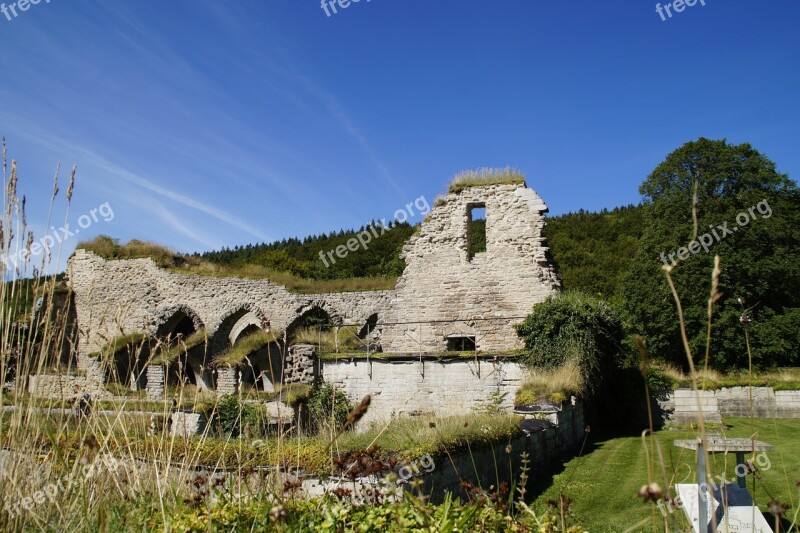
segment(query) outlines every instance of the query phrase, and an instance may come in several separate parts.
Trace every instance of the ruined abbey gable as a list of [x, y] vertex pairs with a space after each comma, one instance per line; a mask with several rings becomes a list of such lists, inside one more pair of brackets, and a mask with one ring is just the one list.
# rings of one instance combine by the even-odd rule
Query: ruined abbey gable
[[[541, 234], [547, 207], [533, 190], [520, 183], [468, 187], [440, 198], [416, 232], [404, 246], [402, 256], [407, 265], [394, 290], [313, 294], [296, 294], [266, 280], [187, 274], [160, 268], [150, 259], [108, 260], [79, 249], [70, 260], [68, 274], [74, 297], [79, 334], [78, 349], [79, 366], [89, 370], [98, 366], [97, 351], [119, 336], [141, 333], [155, 339], [185, 338], [201, 330], [207, 340], [192, 381], [217, 390], [228, 377], [203, 378], [208, 365], [245, 335], [258, 330], [284, 333], [310, 311], [321, 308], [335, 324], [350, 325], [367, 333], [369, 351], [395, 355], [431, 354], [464, 349], [490, 354], [522, 347], [513, 325], [521, 321], [535, 305], [559, 289], [560, 283]], [[471, 250], [471, 218], [475, 209], [485, 210], [485, 250]], [[159, 379], [157, 368], [138, 368], [139, 375], [148, 374]], [[232, 389], [239, 385], [230, 377]]]

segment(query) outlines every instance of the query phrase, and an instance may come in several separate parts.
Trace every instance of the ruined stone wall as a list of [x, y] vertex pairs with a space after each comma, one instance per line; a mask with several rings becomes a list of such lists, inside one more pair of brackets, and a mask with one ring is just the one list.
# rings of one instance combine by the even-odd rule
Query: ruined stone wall
[[[542, 301], [560, 287], [560, 281], [550, 259], [541, 232], [547, 207], [536, 193], [522, 184], [471, 187], [440, 199], [417, 233], [406, 244], [403, 251], [406, 267], [390, 303], [383, 335], [383, 350], [392, 353], [441, 351], [445, 349], [447, 335], [474, 334], [478, 350], [503, 350], [521, 346], [512, 325], [530, 313], [534, 304]], [[485, 206], [487, 250], [469, 258], [469, 211], [471, 206]], [[459, 324], [441, 322], [455, 319], [462, 320]]]
[[87, 376], [67, 375], [49, 374], [29, 375], [28, 382], [28, 393], [35, 397], [62, 400], [67, 400], [76, 397], [76, 387], [82, 391], [90, 394], [95, 398], [109, 398], [114, 396], [101, 387], [101, 382], [97, 377]]
[[305, 312], [317, 306], [329, 313], [334, 320], [357, 324], [364, 323], [374, 313], [383, 313], [390, 291], [376, 291], [302, 295], [290, 293], [282, 286], [267, 281], [182, 274], [158, 268], [151, 259], [105, 260], [90, 252], [77, 249], [68, 266], [70, 284], [75, 295], [76, 312], [80, 331], [79, 354], [86, 365], [86, 355], [96, 351], [111, 339], [123, 333], [142, 331], [154, 332], [177, 312], [182, 311], [195, 318], [196, 326], [205, 328], [211, 338], [221, 331], [226, 338], [252, 323], [269, 323], [271, 327], [283, 330]]
[[[284, 287], [262, 280], [184, 274], [159, 268], [151, 259], [108, 260], [78, 249], [68, 264], [69, 283], [73, 292], [79, 332], [78, 365], [99, 382], [103, 382], [99, 359], [89, 356], [116, 336], [140, 331], [163, 334], [170, 324], [183, 316], [191, 318], [196, 328], [204, 328], [210, 340], [210, 357], [216, 356], [250, 326], [266, 326], [283, 331], [316, 306], [326, 311], [336, 323], [365, 325], [377, 321], [377, 328], [370, 330], [370, 343], [388, 353], [436, 353], [446, 350], [448, 337], [473, 337], [478, 351], [494, 352], [522, 347], [513, 325], [523, 320], [535, 304], [557, 291], [561, 284], [552, 264], [541, 232], [547, 207], [538, 195], [523, 184], [475, 186], [442, 197], [402, 250], [407, 265], [395, 290], [304, 295], [291, 293]], [[486, 207], [486, 251], [472, 255], [469, 248], [470, 207]], [[298, 358], [288, 366], [292, 380], [307, 381], [312, 374], [306, 358]], [[234, 369], [230, 373], [218, 379], [217, 387], [222, 392], [239, 386]], [[452, 389], [457, 397], [461, 386], [472, 386], [472, 381], [448, 383], [442, 374], [442, 384], [429, 390]], [[164, 376], [146, 373], [154, 382], [149, 394], [162, 396]], [[469, 394], [481, 395], [489, 390], [479, 378], [479, 387]], [[360, 380], [361, 368], [340, 366]], [[445, 407], [451, 399], [436, 392], [436, 398]], [[376, 390], [373, 383], [348, 390]], [[335, 379], [342, 381], [347, 378], [332, 370]], [[386, 388], [391, 389], [392, 376], [387, 375]]]
[[313, 384], [316, 377], [316, 357], [314, 347], [310, 345], [295, 345], [290, 348], [285, 360], [283, 376], [283, 383], [288, 384]]

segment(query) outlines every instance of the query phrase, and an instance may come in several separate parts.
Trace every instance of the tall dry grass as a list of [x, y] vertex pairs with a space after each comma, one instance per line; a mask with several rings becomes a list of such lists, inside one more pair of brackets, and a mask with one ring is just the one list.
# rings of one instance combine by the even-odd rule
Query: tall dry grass
[[[89, 390], [86, 366], [77, 367], [77, 333], [71, 318], [69, 301], [72, 296], [59, 277], [44, 274], [66, 254], [66, 249], [46, 249], [40, 258], [29, 254], [17, 265], [3, 262], [3, 282], [0, 287], [0, 398], [3, 409], [0, 413], [0, 530], [97, 531], [138, 530], [165, 526], [176, 509], [187, 505], [208, 487], [195, 479], [204, 468], [225, 481], [217, 484], [221, 496], [228, 498], [250, 493], [282, 499], [281, 469], [298, 463], [301, 448], [298, 428], [277, 431], [269, 443], [273, 473], [256, 475], [247, 460], [219, 462], [224, 458], [237, 458], [244, 445], [241, 439], [221, 438], [211, 434], [211, 427], [201, 436], [190, 438], [165, 431], [174, 408], [203, 406], [205, 413], [217, 409], [219, 397], [188, 383], [178, 382], [160, 399], [146, 399], [123, 382], [89, 393], [90, 402], [73, 401]], [[8, 160], [5, 138], [2, 149], [4, 200], [0, 238], [1, 257], [18, 256], [21, 249], [29, 250], [36, 237], [27, 222], [26, 202], [17, 195], [18, 177], [17, 162]], [[126, 335], [121, 332], [97, 358], [103, 374], [114, 380], [113, 359], [123, 353], [161, 353], [150, 337]], [[63, 390], [54, 401], [35, 399], [28, 394], [28, 377], [46, 374], [70, 376], [82, 384], [82, 390]], [[109, 247], [103, 252], [125, 257], [160, 255], [162, 264], [169, 254], [148, 243], [130, 242], [122, 252], [101, 239], [96, 244]], [[46, 228], [56, 223], [55, 202], [62, 194], [59, 169], [55, 173]], [[76, 174], [74, 166], [68, 178], [64, 222], [68, 221]], [[35, 304], [41, 297], [39, 309], [34, 313]], [[248, 485], [234, 482], [248, 479]]]
[[515, 405], [520, 406], [545, 401], [561, 403], [573, 395], [582, 396], [586, 391], [582, 372], [579, 364], [576, 359], [568, 359], [563, 365], [549, 369], [539, 369], [531, 370], [529, 375], [525, 380], [519, 390], [515, 399]]

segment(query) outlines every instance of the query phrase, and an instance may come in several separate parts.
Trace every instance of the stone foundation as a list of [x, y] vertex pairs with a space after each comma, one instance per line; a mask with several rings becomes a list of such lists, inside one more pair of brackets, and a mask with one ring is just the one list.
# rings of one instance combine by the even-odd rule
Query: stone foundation
[[172, 435], [179, 436], [185, 438], [201, 434], [205, 431], [207, 422], [205, 416], [199, 413], [193, 413], [178, 411], [172, 413], [171, 420], [170, 431]]

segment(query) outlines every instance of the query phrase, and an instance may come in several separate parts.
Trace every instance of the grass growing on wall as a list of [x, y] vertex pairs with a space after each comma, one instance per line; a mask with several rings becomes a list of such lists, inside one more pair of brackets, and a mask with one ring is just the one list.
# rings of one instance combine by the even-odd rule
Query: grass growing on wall
[[586, 392], [580, 367], [574, 359], [570, 359], [562, 365], [551, 369], [539, 369], [533, 370], [518, 391], [514, 402], [516, 406], [532, 404], [543, 401], [547, 401], [559, 404], [573, 395], [580, 397]]
[[120, 353], [120, 352], [133, 350], [142, 347], [149, 338], [148, 334], [141, 332], [137, 332], [116, 337], [104, 345], [100, 350], [98, 354], [104, 358], [110, 358]]
[[464, 171], [456, 175], [451, 182], [448, 189], [450, 193], [458, 193], [470, 187], [506, 184], [525, 184], [525, 175], [519, 170], [508, 167], [505, 168], [484, 168]]
[[241, 363], [251, 354], [266, 347], [269, 343], [274, 342], [281, 338], [280, 333], [276, 331], [266, 332], [260, 329], [248, 335], [240, 338], [239, 337], [234, 345], [214, 359], [216, 365], [235, 366]]
[[246, 279], [262, 279], [284, 287], [291, 292], [305, 294], [389, 290], [394, 289], [398, 278], [391, 276], [352, 277], [337, 279], [315, 279], [299, 276], [293, 273], [255, 264], [220, 264], [192, 256], [180, 255], [160, 245], [137, 240], [133, 240], [126, 244], [119, 244], [117, 240], [107, 236], [99, 236], [94, 239], [78, 243], [77, 248], [92, 252], [106, 260], [152, 258], [158, 267], [179, 273], [226, 278], [235, 277]]
[[185, 354], [192, 349], [203, 344], [207, 344], [209, 340], [204, 327], [190, 334], [185, 340], [179, 340], [176, 344], [161, 351], [157, 356], [152, 359], [151, 364], [164, 364], [172, 362], [180, 356]]

